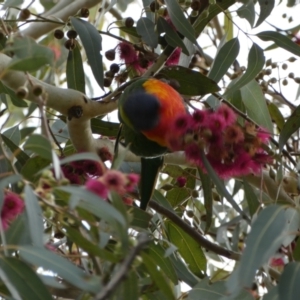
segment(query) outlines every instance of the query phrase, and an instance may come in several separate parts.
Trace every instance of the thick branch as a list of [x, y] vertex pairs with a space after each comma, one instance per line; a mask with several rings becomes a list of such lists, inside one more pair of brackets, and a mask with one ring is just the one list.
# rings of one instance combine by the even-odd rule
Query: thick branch
[[213, 243], [208, 240], [202, 235], [195, 230], [196, 229], [192, 227], [185, 222], [179, 217], [171, 211], [158, 204], [158, 203], [152, 200], [149, 202], [149, 206], [153, 209], [161, 214], [166, 217], [177, 225], [196, 241], [198, 243], [204, 248], [217, 254], [234, 260], [239, 260], [240, 256], [240, 254], [219, 246], [217, 244]]
[[[44, 15], [48, 17], [47, 18], [51, 19], [50, 13], [53, 12], [52, 18], [54, 21], [58, 21], [62, 20], [63, 22], [67, 21], [69, 17], [75, 15], [82, 7], [90, 8], [101, 2], [101, 0], [78, 0], [76, 1], [69, 1], [70, 3], [66, 5], [65, 1], [59, 1], [53, 9], [48, 13]], [[60, 26], [59, 24], [43, 22], [36, 26], [36, 24], [33, 24], [27, 28], [22, 31], [23, 35], [32, 37], [32, 38], [36, 39], [56, 28]]]
[[[82, 118], [87, 119], [108, 113], [116, 109], [117, 105], [116, 101], [102, 102], [93, 101], [89, 99], [82, 93], [71, 89], [67, 89], [59, 88], [41, 81], [29, 75], [28, 75], [33, 85], [41, 85], [47, 94], [47, 101], [46, 105], [67, 116], [71, 107], [80, 106], [82, 109]], [[9, 57], [4, 54], [0, 53], [0, 77], [1, 81], [10, 88], [15, 91], [21, 86], [26, 85], [28, 76], [23, 72], [8, 70], [6, 69], [11, 61]], [[32, 85], [27, 85], [29, 92], [27, 100], [37, 103], [37, 98], [32, 94]]]

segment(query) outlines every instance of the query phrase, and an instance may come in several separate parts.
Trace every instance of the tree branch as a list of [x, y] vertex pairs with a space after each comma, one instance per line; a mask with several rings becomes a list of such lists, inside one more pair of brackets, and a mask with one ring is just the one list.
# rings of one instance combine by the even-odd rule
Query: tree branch
[[234, 260], [239, 260], [240, 258], [240, 254], [236, 252], [229, 250], [219, 246], [218, 245], [207, 240], [204, 236], [200, 234], [192, 227], [185, 222], [179, 217], [171, 211], [165, 208], [156, 202], [152, 200], [150, 201], [149, 202], [149, 206], [153, 209], [161, 214], [166, 217], [177, 225], [183, 230], [198, 243], [204, 248], [217, 254]]
[[[47, 13], [44, 14], [48, 19], [52, 19], [56, 21], [61, 20], [65, 23], [69, 17], [75, 15], [82, 7], [90, 8], [101, 2], [100, 0], [78, 0], [76, 1], [71, 1], [66, 5], [65, 1], [60, 1]], [[34, 24], [23, 30], [22, 33], [25, 36], [29, 36], [36, 39], [62, 25], [51, 23], [44, 22], [38, 25]]]
[[107, 285], [103, 287], [103, 289], [98, 293], [94, 299], [101, 300], [109, 299], [108, 298], [109, 296], [125, 278], [128, 273], [131, 266], [133, 262], [136, 257], [145, 246], [151, 241], [147, 235], [146, 233], [143, 233], [138, 236], [137, 241], [138, 241], [137, 245], [133, 248], [131, 250], [127, 256], [124, 260], [120, 265], [118, 269], [118, 271], [111, 279]]

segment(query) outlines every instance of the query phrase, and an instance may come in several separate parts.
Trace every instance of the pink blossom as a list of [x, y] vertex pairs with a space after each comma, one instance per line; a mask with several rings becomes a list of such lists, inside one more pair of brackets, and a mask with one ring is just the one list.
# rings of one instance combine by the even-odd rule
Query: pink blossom
[[101, 178], [101, 180], [108, 189], [111, 189], [115, 191], [120, 194], [124, 194], [126, 191], [125, 187], [127, 182], [126, 179], [125, 175], [119, 171], [115, 170], [109, 170], [105, 172], [105, 173]]
[[209, 112], [206, 110], [195, 110], [192, 115], [192, 118], [194, 122], [194, 126], [205, 126], [207, 121]]
[[103, 162], [108, 161], [112, 161], [113, 157], [113, 156], [107, 147], [103, 147], [99, 149], [98, 154], [100, 158]]
[[173, 52], [169, 58], [167, 60], [165, 64], [166, 66], [177, 65], [179, 61], [181, 52], [181, 48], [177, 47]]
[[98, 177], [102, 175], [103, 173], [103, 167], [101, 163], [94, 161], [89, 160], [85, 160], [84, 162], [83, 160], [83, 168], [84, 172], [90, 175], [94, 176], [98, 176]]
[[128, 174], [127, 177], [128, 183], [127, 181], [126, 188], [125, 186], [127, 192], [133, 192], [135, 188], [139, 181], [140, 177], [138, 174], [130, 173], [132, 174]]
[[217, 114], [222, 115], [225, 121], [226, 125], [226, 126], [231, 125], [235, 123], [237, 119], [237, 115], [235, 114], [233, 110], [226, 105], [225, 104], [221, 104], [218, 108], [216, 112]]
[[257, 130], [257, 138], [259, 138], [259, 140], [263, 143], [267, 143], [270, 139], [271, 136], [269, 132], [266, 130], [260, 127]]
[[4, 197], [4, 202], [2, 207], [1, 216], [2, 223], [3, 229], [7, 229], [9, 227], [9, 223], [13, 220], [20, 214], [23, 212], [24, 207], [24, 203], [22, 199], [16, 194], [12, 192], [7, 192]]
[[122, 199], [125, 204], [129, 206], [132, 206], [133, 202], [133, 199], [129, 197], [123, 197], [123, 199]]
[[240, 127], [237, 125], [233, 125], [227, 127], [224, 132], [224, 139], [225, 143], [234, 144], [236, 144], [243, 141], [244, 139], [244, 134]]
[[105, 184], [99, 180], [90, 178], [91, 179], [88, 179], [85, 185], [86, 189], [96, 194], [101, 198], [103, 199], [107, 199], [108, 195], [108, 190]]
[[211, 113], [207, 122], [207, 127], [213, 132], [218, 132], [224, 130], [224, 129], [227, 125], [227, 122], [222, 114], [215, 113]]
[[277, 257], [273, 257], [270, 261], [270, 266], [273, 267], [280, 267], [285, 265], [284, 260], [282, 257], [276, 258]]
[[136, 51], [132, 45], [133, 44], [131, 44], [127, 42], [121, 42], [118, 46], [119, 49], [120, 59], [124, 60], [126, 64], [131, 64], [139, 59], [138, 58]]
[[187, 181], [186, 177], [180, 176], [178, 177], [177, 177], [176, 181], [178, 186], [180, 187], [184, 187]]
[[179, 134], [184, 133], [186, 130], [190, 128], [191, 124], [191, 116], [187, 114], [182, 114], [178, 116], [177, 117], [174, 121], [174, 122], [170, 128], [170, 130], [172, 133], [173, 135], [174, 133]]

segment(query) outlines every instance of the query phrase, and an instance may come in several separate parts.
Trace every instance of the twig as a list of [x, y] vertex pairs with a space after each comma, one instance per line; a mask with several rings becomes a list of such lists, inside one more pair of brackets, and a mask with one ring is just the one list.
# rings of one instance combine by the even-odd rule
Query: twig
[[131, 250], [127, 256], [121, 264], [118, 269], [118, 271], [105, 287], [104, 286], [100, 292], [96, 295], [95, 300], [103, 300], [108, 299], [109, 296], [116, 288], [125, 278], [131, 266], [131, 265], [136, 257], [140, 252], [150, 241], [150, 240], [146, 233], [142, 234], [140, 234], [137, 239], [138, 241], [137, 245], [133, 248]]
[[179, 217], [171, 211], [165, 208], [156, 202], [152, 200], [151, 200], [148, 205], [153, 209], [169, 219], [177, 225], [183, 230], [204, 248], [217, 254], [234, 260], [239, 260], [241, 255], [239, 253], [226, 249], [215, 244], [209, 241], [203, 236], [200, 234], [192, 227], [185, 222]]

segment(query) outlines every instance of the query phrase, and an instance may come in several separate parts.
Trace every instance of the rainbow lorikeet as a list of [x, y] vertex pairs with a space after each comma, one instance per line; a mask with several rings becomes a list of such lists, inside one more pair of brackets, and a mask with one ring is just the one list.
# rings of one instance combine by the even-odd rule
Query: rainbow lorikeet
[[141, 177], [140, 184], [141, 208], [146, 209], [148, 203], [151, 198], [158, 174], [163, 162], [163, 154], [167, 152], [168, 148], [167, 134], [172, 123], [177, 116], [186, 113], [186, 109], [183, 100], [179, 93], [166, 83], [156, 79], [150, 78], [144, 78], [138, 80], [126, 88], [119, 101], [119, 118], [122, 125], [122, 134], [127, 145], [129, 144], [130, 150], [135, 154], [141, 157]]

